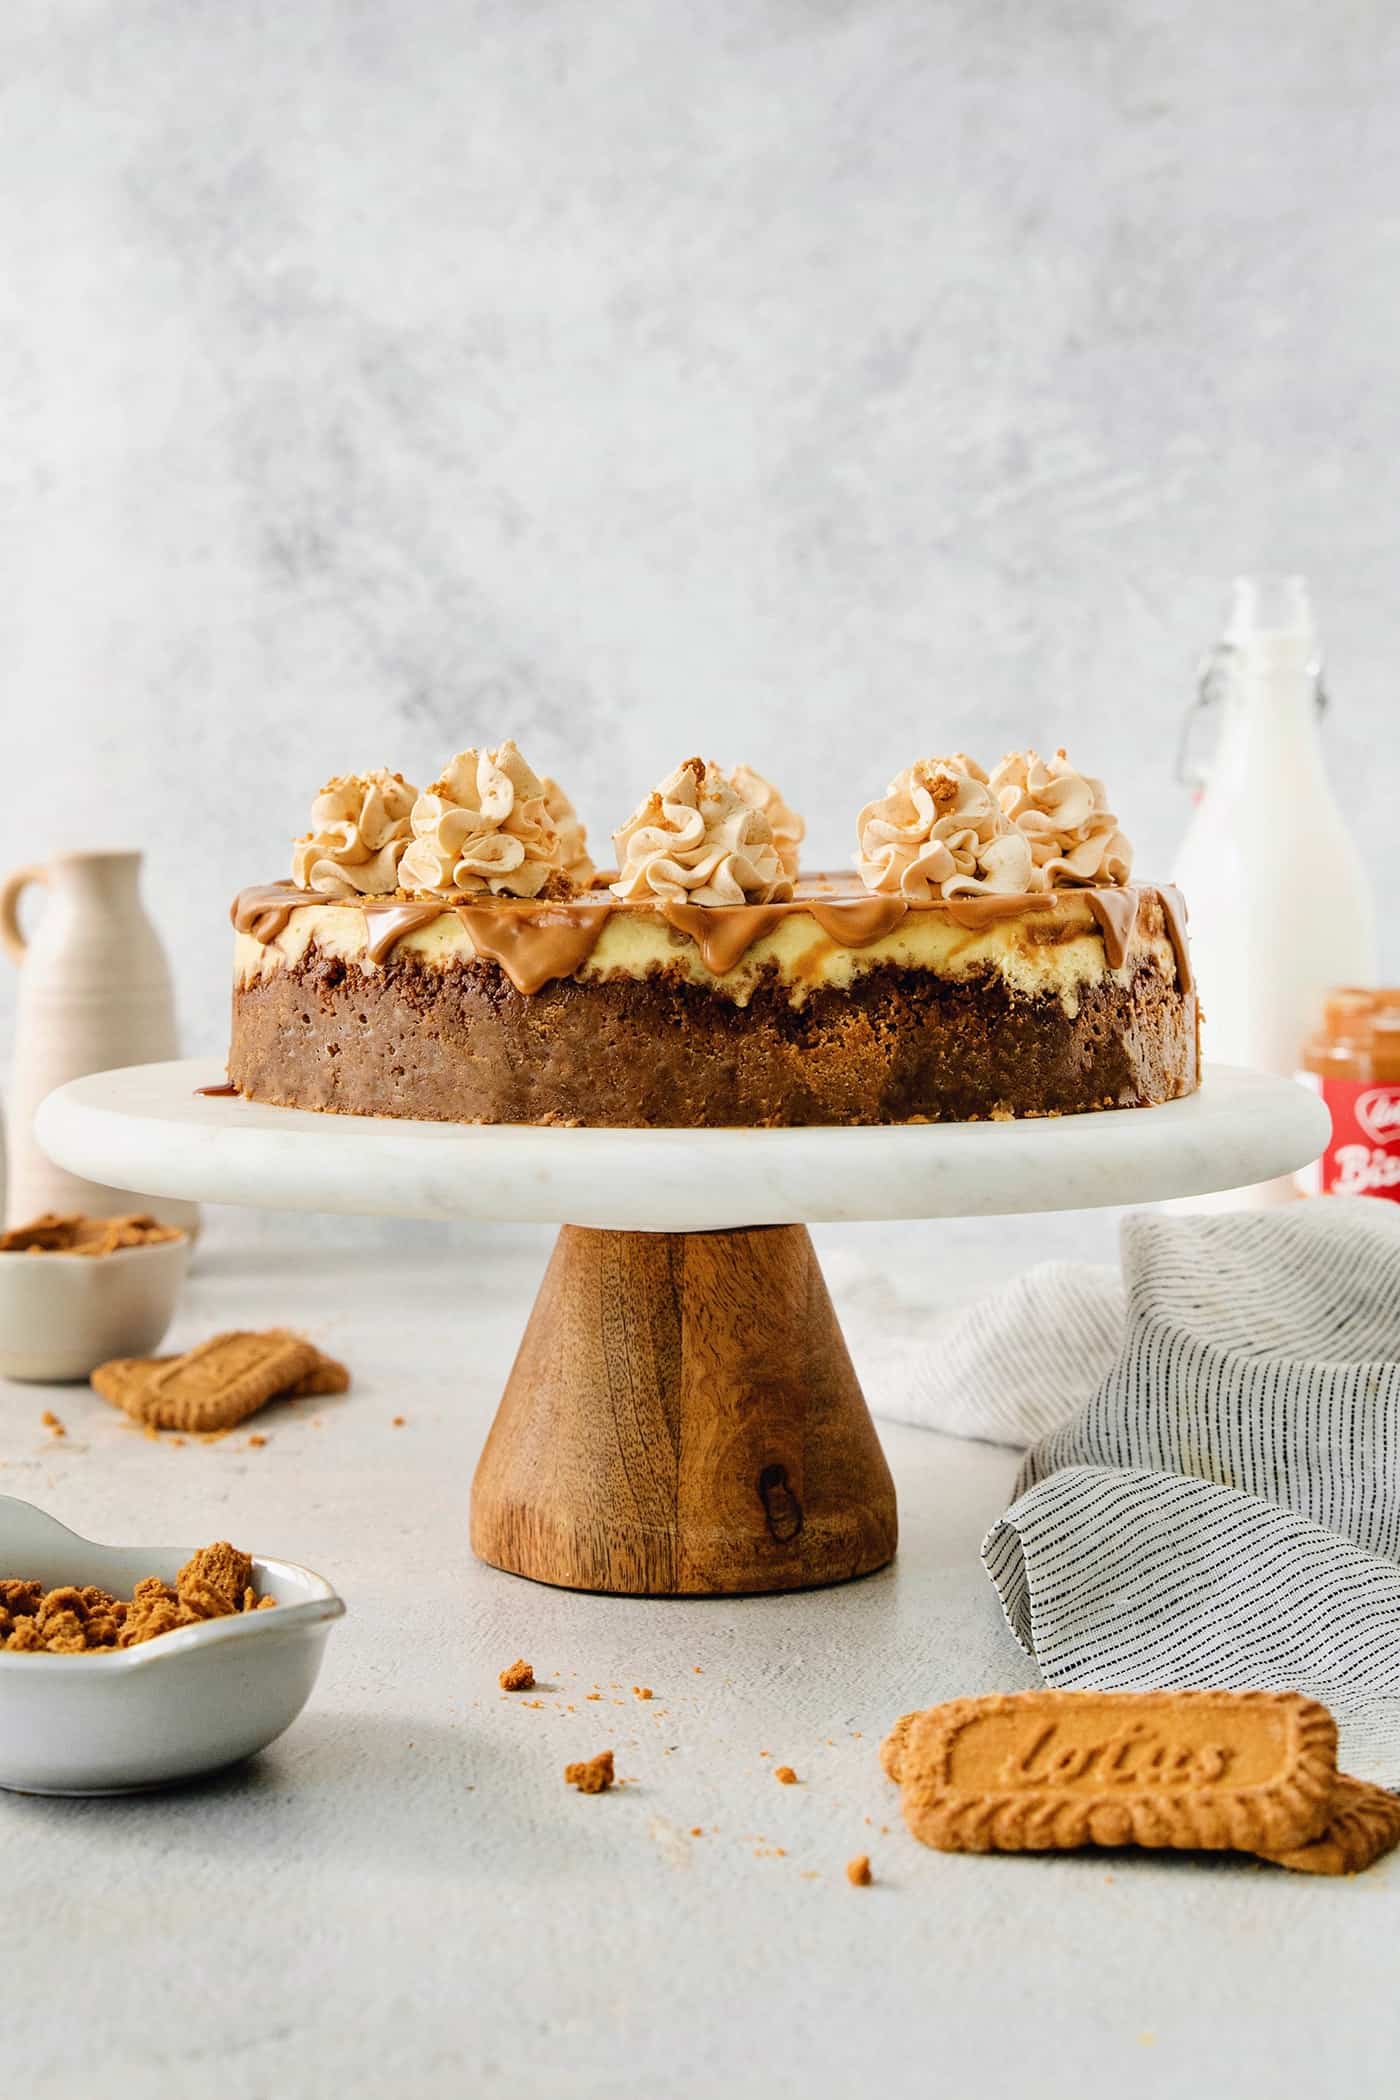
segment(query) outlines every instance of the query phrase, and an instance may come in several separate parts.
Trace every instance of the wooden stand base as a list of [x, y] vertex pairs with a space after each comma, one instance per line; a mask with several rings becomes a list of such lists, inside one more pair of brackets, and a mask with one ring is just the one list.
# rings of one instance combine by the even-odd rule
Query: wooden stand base
[[478, 1557], [502, 1569], [555, 1585], [633, 1595], [717, 1595], [788, 1590], [836, 1582], [873, 1571], [893, 1558], [898, 1533], [894, 1489], [805, 1227], [791, 1226], [677, 1235], [565, 1228], [560, 1233], [472, 1487], [471, 1539]]

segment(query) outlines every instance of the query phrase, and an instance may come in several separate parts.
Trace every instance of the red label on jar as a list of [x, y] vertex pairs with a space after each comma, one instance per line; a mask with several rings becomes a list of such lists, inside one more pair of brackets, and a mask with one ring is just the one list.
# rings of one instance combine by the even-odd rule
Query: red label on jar
[[1332, 1133], [1321, 1159], [1299, 1179], [1310, 1192], [1343, 1195], [1365, 1195], [1400, 1201], [1400, 1086], [1374, 1084], [1370, 1081], [1321, 1078], [1314, 1074], [1299, 1074], [1300, 1078], [1320, 1094], [1332, 1117]]

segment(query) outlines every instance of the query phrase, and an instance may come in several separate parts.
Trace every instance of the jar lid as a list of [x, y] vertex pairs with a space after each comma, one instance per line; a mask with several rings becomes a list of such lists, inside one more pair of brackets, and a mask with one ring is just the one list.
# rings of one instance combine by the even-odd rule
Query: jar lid
[[[1373, 989], [1361, 987], [1341, 987], [1328, 994], [1323, 1002], [1322, 1033], [1334, 1039], [1347, 1040], [1366, 1036], [1379, 1009], [1380, 995]], [[1400, 991], [1393, 995], [1400, 1004]]]

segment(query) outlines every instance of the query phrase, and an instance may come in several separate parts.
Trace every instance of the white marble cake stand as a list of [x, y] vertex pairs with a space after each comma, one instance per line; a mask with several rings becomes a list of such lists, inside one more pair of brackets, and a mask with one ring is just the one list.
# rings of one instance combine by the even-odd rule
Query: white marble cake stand
[[103, 1184], [206, 1201], [349, 1213], [532, 1222], [566, 1219], [472, 1485], [472, 1546], [494, 1566], [567, 1586], [634, 1594], [725, 1594], [798, 1588], [868, 1573], [893, 1557], [897, 1532], [894, 1491], [805, 1228], [819, 1222], [1000, 1214], [1152, 1201], [1243, 1186], [1292, 1171], [1317, 1157], [1329, 1135], [1326, 1109], [1293, 1083], [1232, 1068], [1211, 1068], [1198, 1095], [1154, 1109], [1019, 1122], [830, 1129], [659, 1131], [449, 1125], [297, 1112], [196, 1092], [223, 1079], [213, 1060], [123, 1068], [66, 1084], [40, 1106], [36, 1134], [57, 1163]]

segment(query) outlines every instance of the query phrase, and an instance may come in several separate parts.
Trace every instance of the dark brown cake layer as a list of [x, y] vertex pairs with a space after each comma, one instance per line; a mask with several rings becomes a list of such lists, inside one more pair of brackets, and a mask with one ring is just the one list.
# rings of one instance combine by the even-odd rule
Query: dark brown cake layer
[[1198, 1085], [1196, 999], [1148, 964], [1125, 986], [1111, 975], [1082, 992], [1073, 1018], [1056, 995], [1021, 996], [993, 973], [961, 981], [893, 965], [872, 968], [848, 987], [818, 988], [799, 1006], [779, 983], [761, 983], [743, 1009], [668, 970], [639, 978], [559, 980], [526, 997], [487, 959], [434, 967], [404, 953], [375, 977], [312, 949], [300, 963], [235, 989], [229, 1078], [242, 1093], [265, 1102], [321, 1110], [459, 1122], [584, 1124], [610, 1127], [847, 1125], [1061, 1114], [1158, 1103], [1190, 1092]]

